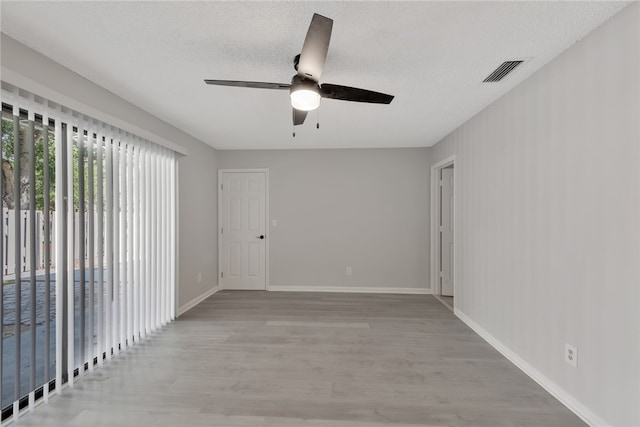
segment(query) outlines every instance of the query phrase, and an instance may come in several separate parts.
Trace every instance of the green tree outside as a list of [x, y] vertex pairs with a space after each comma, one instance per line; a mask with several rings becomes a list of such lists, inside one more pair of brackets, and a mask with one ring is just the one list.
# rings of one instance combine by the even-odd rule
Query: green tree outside
[[[14, 125], [12, 120], [2, 119], [2, 159], [3, 187], [0, 192], [2, 192], [3, 206], [12, 209], [7, 199], [13, 194], [13, 188], [8, 183], [14, 179], [21, 178], [21, 191], [22, 209], [26, 208], [24, 201], [28, 200], [30, 188], [29, 177], [24, 175], [26, 169], [22, 163], [28, 160], [26, 143], [21, 140], [21, 177], [15, 177], [14, 164], [15, 157], [14, 140]], [[44, 151], [46, 146], [49, 152], [49, 189], [50, 209], [55, 210], [55, 138], [51, 129], [47, 137], [47, 144], [44, 144], [44, 135], [42, 127], [36, 126], [34, 132], [36, 138], [35, 149], [35, 178], [36, 210], [44, 211]], [[97, 171], [97, 151], [93, 144], [83, 152], [84, 172], [85, 210], [88, 206], [89, 179], [88, 149], [93, 149], [93, 159], [94, 195], [97, 195], [98, 188]], [[78, 145], [73, 143], [73, 176], [74, 184], [73, 205], [76, 210], [80, 209], [79, 196], [79, 172], [80, 152]], [[20, 130], [21, 139], [26, 137], [26, 125], [21, 123]]]

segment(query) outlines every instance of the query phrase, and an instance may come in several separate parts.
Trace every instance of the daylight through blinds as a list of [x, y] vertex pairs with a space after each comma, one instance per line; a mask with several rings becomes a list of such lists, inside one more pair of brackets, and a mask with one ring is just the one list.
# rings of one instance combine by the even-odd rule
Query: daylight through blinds
[[8, 85], [2, 82], [2, 168], [0, 175], [0, 190], [2, 194], [2, 219], [0, 223], [0, 248], [2, 253], [0, 307], [3, 335], [0, 344], [0, 394], [2, 401], [2, 419], [17, 418], [21, 410], [32, 410], [39, 397], [46, 401], [51, 393], [60, 393], [62, 384], [73, 386], [74, 381], [136, 343], [175, 317], [175, 285], [176, 157], [173, 151]]

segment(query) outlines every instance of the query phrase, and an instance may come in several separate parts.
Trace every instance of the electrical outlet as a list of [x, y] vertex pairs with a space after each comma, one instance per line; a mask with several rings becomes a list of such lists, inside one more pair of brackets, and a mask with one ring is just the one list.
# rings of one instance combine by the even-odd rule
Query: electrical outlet
[[565, 361], [570, 365], [575, 368], [577, 368], [578, 352], [577, 348], [567, 343], [565, 343]]
[[351, 276], [352, 274], [352, 268], [351, 266], [347, 266], [346, 269], [346, 274], [347, 276]]
[[197, 281], [198, 283], [202, 283], [202, 273], [198, 273], [197, 277]]

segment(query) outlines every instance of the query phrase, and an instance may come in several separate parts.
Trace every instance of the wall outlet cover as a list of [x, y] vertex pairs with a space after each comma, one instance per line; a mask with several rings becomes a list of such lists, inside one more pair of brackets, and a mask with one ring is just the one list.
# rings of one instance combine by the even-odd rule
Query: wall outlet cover
[[565, 343], [565, 353], [564, 351], [565, 357], [565, 361], [570, 365], [575, 368], [577, 368], [577, 364], [578, 352], [576, 347], [571, 345], [567, 343]]

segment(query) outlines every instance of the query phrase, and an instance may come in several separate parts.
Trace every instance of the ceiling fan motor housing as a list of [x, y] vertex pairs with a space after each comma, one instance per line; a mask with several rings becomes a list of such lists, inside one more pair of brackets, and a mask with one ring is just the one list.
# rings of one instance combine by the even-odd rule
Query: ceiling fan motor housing
[[304, 77], [297, 74], [292, 77], [290, 89], [290, 93], [300, 90], [305, 90], [303, 89], [319, 92], [319, 86], [317, 82], [313, 80], [304, 78]]

